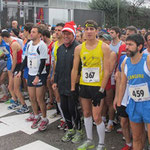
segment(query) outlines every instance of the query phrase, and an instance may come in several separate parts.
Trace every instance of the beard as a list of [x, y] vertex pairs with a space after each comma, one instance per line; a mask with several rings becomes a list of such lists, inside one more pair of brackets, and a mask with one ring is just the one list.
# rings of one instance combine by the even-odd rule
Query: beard
[[[138, 49], [137, 49], [134, 51], [127, 50], [127, 56], [130, 57], [134, 57], [135, 55], [138, 51]], [[129, 52], [129, 53], [128, 54], [128, 52]]]

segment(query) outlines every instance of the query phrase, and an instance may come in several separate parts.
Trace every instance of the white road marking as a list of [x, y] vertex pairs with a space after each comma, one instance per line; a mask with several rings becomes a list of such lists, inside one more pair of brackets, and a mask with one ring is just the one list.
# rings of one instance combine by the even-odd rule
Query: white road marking
[[29, 144], [25, 145], [15, 149], [13, 150], [60, 150], [50, 145], [39, 140], [34, 142], [33, 142]]

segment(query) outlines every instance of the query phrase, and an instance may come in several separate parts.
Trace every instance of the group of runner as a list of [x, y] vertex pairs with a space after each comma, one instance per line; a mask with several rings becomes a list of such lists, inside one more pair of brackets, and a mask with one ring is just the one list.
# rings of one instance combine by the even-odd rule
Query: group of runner
[[[104, 142], [105, 138], [105, 132], [110, 132], [114, 129], [115, 111], [120, 117], [120, 123], [126, 143], [122, 150], [144, 150], [147, 135], [150, 144], [150, 119], [149, 115], [150, 107], [150, 85], [149, 81], [150, 77], [150, 59], [149, 55], [150, 49], [150, 32], [139, 34], [135, 26], [128, 26], [122, 33], [126, 36], [121, 36], [121, 32], [120, 28], [114, 26], [106, 32], [99, 32], [97, 23], [92, 20], [87, 20], [82, 28], [80, 27], [76, 28], [75, 22], [58, 23], [55, 28], [50, 30], [45, 24], [39, 24], [27, 23], [24, 25], [23, 32], [19, 31], [17, 21], [12, 21], [12, 29], [2, 29], [0, 32], [0, 86], [4, 94], [0, 101], [2, 102], [11, 103], [8, 109], [12, 109], [21, 114], [29, 112], [30, 110], [25, 101], [25, 96], [28, 93], [32, 108], [32, 112], [26, 120], [32, 122], [31, 128], [36, 128], [40, 131], [45, 131], [49, 123], [47, 116], [47, 109], [52, 109], [56, 103], [56, 113], [51, 116], [51, 118], [61, 115], [60, 125], [57, 128], [67, 130], [61, 140], [64, 142], [80, 143], [84, 136], [82, 119], [83, 117], [87, 139], [81, 146], [77, 147], [77, 150], [84, 150], [96, 148], [96, 150], [107, 150]], [[93, 141], [93, 122], [95, 123], [99, 139], [96, 147]], [[5, 84], [8, 74], [8, 89]], [[8, 90], [11, 95], [11, 100], [7, 101], [9, 97]], [[82, 111], [78, 108], [81, 104]], [[150, 150], [149, 144], [146, 150]], [[45, 101], [46, 94], [48, 97]], [[24, 96], [22, 90], [24, 88]]]

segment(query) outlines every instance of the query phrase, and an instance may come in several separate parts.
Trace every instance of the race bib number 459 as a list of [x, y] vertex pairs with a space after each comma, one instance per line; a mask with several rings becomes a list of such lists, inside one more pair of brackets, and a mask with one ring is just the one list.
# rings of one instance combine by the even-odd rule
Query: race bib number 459
[[143, 83], [145, 84], [133, 85], [131, 86], [130, 84], [129, 91], [130, 96], [134, 101], [138, 101], [137, 102], [150, 100], [150, 97], [148, 85], [147, 83]]
[[84, 82], [90, 83], [95, 82], [99, 82], [100, 81], [99, 76], [100, 75], [99, 72], [99, 68], [97, 67], [93, 68], [83, 68], [82, 71], [82, 77]]

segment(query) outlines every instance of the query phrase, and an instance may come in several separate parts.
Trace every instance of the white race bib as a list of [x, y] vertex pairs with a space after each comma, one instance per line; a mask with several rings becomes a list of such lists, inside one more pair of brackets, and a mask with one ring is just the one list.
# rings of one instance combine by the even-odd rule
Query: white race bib
[[129, 87], [129, 92], [130, 96], [134, 101], [138, 102], [150, 100], [150, 97], [148, 85], [147, 83], [143, 83], [145, 84], [131, 85]]
[[35, 68], [36, 70], [37, 66], [37, 58], [35, 57], [31, 57], [33, 58], [28, 57], [28, 67], [31, 68]]
[[88, 83], [99, 82], [100, 81], [99, 77], [100, 79], [99, 75], [100, 76], [99, 72], [99, 68], [97, 67], [93, 68], [83, 68], [82, 71], [82, 77], [84, 82]]

